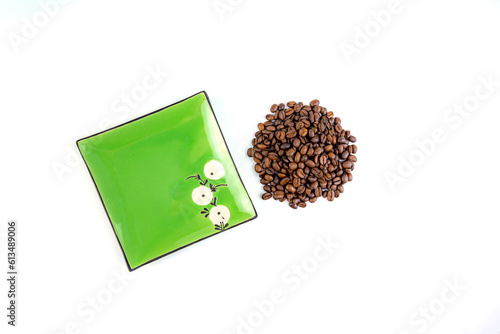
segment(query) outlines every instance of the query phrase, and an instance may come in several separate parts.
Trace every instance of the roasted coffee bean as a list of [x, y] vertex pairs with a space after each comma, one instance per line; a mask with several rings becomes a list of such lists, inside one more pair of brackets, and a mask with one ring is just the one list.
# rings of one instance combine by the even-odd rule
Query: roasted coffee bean
[[263, 200], [267, 200], [271, 198], [272, 196], [272, 194], [268, 192], [267, 192], [263, 194], [262, 197]]
[[318, 100], [313, 100], [307, 105], [293, 101], [272, 105], [270, 109], [271, 113], [265, 116], [265, 121], [258, 124], [258, 130], [252, 140], [252, 147], [247, 150], [247, 155], [255, 161], [255, 170], [261, 179], [265, 192], [261, 197], [266, 200], [272, 197], [280, 202], [288, 201], [291, 208], [306, 207], [308, 202], [314, 203], [320, 196], [332, 201], [344, 191], [344, 185], [352, 179], [352, 172], [357, 159], [355, 155], [357, 151], [356, 138], [347, 130], [343, 129], [340, 118], [334, 116], [333, 112], [320, 105]]
[[327, 193], [327, 200], [329, 201], [333, 201], [334, 199], [334, 191], [330, 190]]
[[306, 176], [303, 170], [304, 169], [298, 169], [296, 172], [297, 177], [298, 177], [302, 179], [304, 179]]
[[309, 167], [311, 168], [315, 167], [316, 164], [315, 164], [313, 160], [308, 160], [304, 163]]
[[300, 154], [302, 155], [306, 155], [307, 151], [308, 151], [308, 147], [305, 145], [303, 145], [300, 150]]
[[293, 141], [293, 147], [298, 148], [301, 144], [301, 142], [299, 138], [295, 138]]
[[288, 177], [284, 177], [283, 180], [282, 178], [279, 184], [281, 185], [285, 185], [290, 182], [290, 179]]
[[294, 193], [296, 192], [296, 188], [291, 184], [287, 184], [285, 189], [290, 193]]
[[342, 165], [344, 169], [350, 169], [353, 165], [354, 164], [350, 161], [344, 161]]
[[279, 155], [278, 157], [277, 153], [273, 152], [269, 152], [271, 153], [268, 153], [268, 157], [272, 160], [275, 161], [279, 160]]
[[274, 178], [272, 178], [274, 177], [268, 174], [266, 174], [265, 176], [264, 174], [264, 179], [267, 181], [273, 181]]
[[276, 191], [273, 193], [275, 197], [279, 199], [284, 197], [284, 191]]

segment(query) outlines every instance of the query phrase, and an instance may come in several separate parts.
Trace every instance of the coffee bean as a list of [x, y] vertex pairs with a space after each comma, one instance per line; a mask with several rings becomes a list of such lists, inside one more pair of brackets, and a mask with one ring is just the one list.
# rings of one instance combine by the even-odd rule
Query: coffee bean
[[353, 165], [351, 161], [344, 161], [342, 165], [344, 169], [350, 169]]
[[289, 181], [290, 183], [290, 179], [288, 177], [284, 177], [284, 179], [283, 177], [279, 183], [281, 185], [286, 185]]
[[305, 145], [303, 145], [300, 150], [301, 151], [299, 151], [301, 155], [306, 155], [306, 154], [308, 151], [308, 147]]
[[279, 156], [274, 152], [270, 152], [269, 154], [268, 152], [268, 156], [271, 160], [275, 161], [279, 160]]
[[279, 199], [284, 197], [284, 191], [275, 191], [274, 194], [275, 197]]
[[265, 169], [269, 168], [271, 165], [271, 160], [267, 157], [265, 157], [262, 163], [262, 167]]
[[296, 174], [299, 178], [304, 179], [306, 176], [303, 170], [304, 169], [298, 169], [296, 172]]
[[311, 101], [310, 104], [311, 107], [318, 106], [319, 104], [319, 100], [315, 99]]
[[291, 208], [306, 207], [308, 202], [313, 203], [320, 197], [324, 197], [331, 202], [344, 191], [344, 185], [352, 179], [352, 172], [357, 159], [355, 155], [357, 151], [356, 138], [347, 130], [343, 129], [340, 118], [334, 116], [333, 112], [320, 105], [318, 100], [313, 100], [307, 106], [300, 102], [290, 101], [286, 103], [274, 104], [270, 109], [272, 114], [266, 114], [264, 122], [258, 124], [258, 130], [252, 140], [252, 147], [247, 150], [247, 155], [255, 161], [255, 170], [261, 179], [265, 192], [261, 197], [266, 200], [272, 197], [280, 202], [288, 201]]
[[312, 168], [316, 166], [316, 165], [313, 160], [308, 160], [304, 163], [309, 167]]

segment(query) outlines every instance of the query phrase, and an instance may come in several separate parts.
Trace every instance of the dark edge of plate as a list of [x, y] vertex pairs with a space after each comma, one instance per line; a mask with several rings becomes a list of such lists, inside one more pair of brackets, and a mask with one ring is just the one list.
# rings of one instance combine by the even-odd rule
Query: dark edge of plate
[[[76, 145], [80, 154], [91, 177], [112, 228], [126, 262], [128, 268], [130, 272], [135, 270], [145, 265], [192, 245], [208, 238], [219, 234], [257, 218], [258, 214], [251, 198], [246, 188], [239, 172], [230, 151], [219, 123], [216, 116], [209, 98], [206, 91], [201, 91], [195, 94], [174, 103], [166, 106], [159, 109], [110, 128], [80, 139], [76, 141]], [[200, 94], [204, 94], [222, 137], [224, 143], [237, 174], [255, 213], [255, 215], [249, 219], [232, 226], [222, 231], [210, 235], [175, 249], [150, 260], [134, 268], [131, 267], [111, 219], [98, 187], [94, 178], [79, 146], [78, 143], [86, 139], [91, 138], [133, 122], [159, 112], [165, 109], [178, 104], [196, 96]]]

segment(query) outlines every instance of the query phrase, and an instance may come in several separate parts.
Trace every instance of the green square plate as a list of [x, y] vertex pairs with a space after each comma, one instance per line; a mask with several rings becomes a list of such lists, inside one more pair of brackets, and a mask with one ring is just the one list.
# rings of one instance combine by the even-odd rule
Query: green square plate
[[233, 162], [205, 91], [201, 92], [186, 99], [98, 134], [78, 140], [77, 144], [97, 189], [127, 262], [129, 269], [133, 270], [147, 263], [215, 234], [256, 218], [257, 214]]

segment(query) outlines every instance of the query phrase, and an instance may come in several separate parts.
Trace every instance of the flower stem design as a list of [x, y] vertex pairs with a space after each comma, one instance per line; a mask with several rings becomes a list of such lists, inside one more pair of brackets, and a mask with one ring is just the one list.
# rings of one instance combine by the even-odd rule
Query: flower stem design
[[208, 179], [206, 180], [202, 179], [200, 175], [198, 174], [200, 173], [196, 173], [196, 175], [193, 175], [186, 178], [185, 181], [186, 181], [191, 178], [193, 178], [199, 181], [200, 181], [200, 185], [204, 185], [203, 186], [207, 184], [208, 180]]
[[227, 184], [213, 185], [215, 184], [209, 184], [210, 189], [212, 192], [216, 192], [218, 187], [227, 187]]

